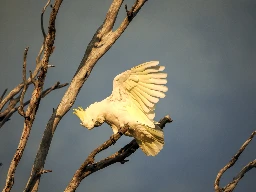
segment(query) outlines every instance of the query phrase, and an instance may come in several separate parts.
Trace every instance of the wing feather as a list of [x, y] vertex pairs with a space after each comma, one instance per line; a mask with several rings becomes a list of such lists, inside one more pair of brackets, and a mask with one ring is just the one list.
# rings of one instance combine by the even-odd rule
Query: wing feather
[[134, 90], [138, 92], [149, 101], [152, 103], [156, 103], [160, 100], [156, 97], [154, 97], [148, 94], [137, 87], [135, 87]]
[[165, 98], [165, 92], [169, 91], [165, 85], [167, 82], [167, 74], [162, 72], [166, 68], [163, 66], [158, 66], [159, 62], [157, 61], [151, 61], [139, 65], [132, 68], [116, 76], [113, 82], [113, 91], [111, 97], [112, 98], [120, 100], [129, 100], [140, 110], [152, 121], [155, 116], [155, 105], [159, 100], [159, 98]]
[[154, 105], [154, 103], [152, 103], [146, 98], [138, 91], [136, 91], [135, 89], [131, 92], [134, 92], [140, 99], [147, 107], [148, 108], [152, 108]]
[[149, 89], [139, 84], [138, 83], [137, 87], [146, 93], [151, 94], [149, 95], [161, 98], [164, 98], [165, 96], [165, 94], [159, 91], [155, 90]]
[[142, 86], [152, 90], [162, 91], [163, 92], [167, 92], [168, 90], [168, 88], [166, 86], [162, 85], [151, 84], [140, 82], [139, 81], [140, 86], [141, 84]]
[[151, 61], [144, 63], [134, 67], [130, 70], [132, 70], [136, 73], [137, 72], [141, 72], [148, 68], [152, 67], [153, 66], [157, 66], [159, 63], [159, 61]]

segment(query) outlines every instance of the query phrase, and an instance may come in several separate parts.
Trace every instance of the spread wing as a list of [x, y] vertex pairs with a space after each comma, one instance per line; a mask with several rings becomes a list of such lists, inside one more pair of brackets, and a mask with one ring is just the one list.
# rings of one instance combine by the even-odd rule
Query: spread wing
[[159, 100], [159, 98], [164, 98], [165, 96], [164, 92], [165, 92], [169, 89], [165, 85], [167, 82], [167, 74], [161, 72], [166, 68], [163, 66], [158, 66], [159, 61], [151, 61], [139, 65], [132, 68], [118, 75], [114, 78], [113, 85], [113, 91], [111, 97], [113, 99], [122, 100], [126, 100], [128, 99], [132, 101], [133, 106], [135, 106], [148, 117], [152, 122], [155, 115], [155, 105]]

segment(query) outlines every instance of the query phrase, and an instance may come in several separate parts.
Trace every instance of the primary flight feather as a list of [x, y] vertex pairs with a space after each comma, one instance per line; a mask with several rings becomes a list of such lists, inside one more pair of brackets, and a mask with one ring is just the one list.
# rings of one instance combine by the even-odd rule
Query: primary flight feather
[[159, 98], [164, 98], [168, 89], [165, 85], [167, 82], [167, 74], [162, 72], [166, 68], [163, 66], [158, 66], [159, 62], [157, 61], [150, 61], [134, 67], [116, 76], [113, 81], [113, 90], [110, 96], [100, 102], [96, 102], [85, 109], [79, 107], [74, 110], [74, 114], [78, 116], [81, 121], [81, 125], [89, 129], [99, 126], [105, 122], [110, 125], [114, 133], [118, 132], [119, 128], [128, 125], [130, 129], [124, 134], [135, 138], [139, 146], [146, 155], [151, 156], [157, 155], [163, 147], [164, 143], [164, 135], [162, 130], [159, 126], [155, 125], [154, 119], [155, 115], [155, 105], [159, 100]]

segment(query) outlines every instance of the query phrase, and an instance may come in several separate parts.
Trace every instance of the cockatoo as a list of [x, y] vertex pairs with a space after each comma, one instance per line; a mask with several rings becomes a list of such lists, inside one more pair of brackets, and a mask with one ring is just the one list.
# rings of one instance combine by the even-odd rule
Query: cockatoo
[[168, 88], [164, 85], [167, 83], [167, 74], [161, 72], [166, 68], [163, 66], [158, 66], [159, 61], [150, 61], [134, 67], [116, 76], [113, 81], [113, 90], [111, 95], [105, 99], [99, 102], [96, 102], [85, 109], [79, 107], [74, 109], [74, 113], [81, 120], [80, 124], [90, 130], [101, 125], [105, 122], [112, 127], [114, 133], [118, 132], [119, 128], [128, 125], [129, 127], [128, 131], [124, 134], [135, 138], [139, 146], [147, 156], [154, 156], [158, 154], [163, 147], [164, 143], [164, 134], [162, 130], [153, 119], [155, 116], [155, 105], [159, 100], [159, 98], [164, 98], [165, 96], [164, 92], [167, 92]]

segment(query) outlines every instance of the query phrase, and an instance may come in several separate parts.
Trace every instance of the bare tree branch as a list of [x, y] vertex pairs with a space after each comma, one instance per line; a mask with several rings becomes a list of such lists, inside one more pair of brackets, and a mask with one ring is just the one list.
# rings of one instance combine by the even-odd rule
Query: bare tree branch
[[[2, 110], [2, 109], [9, 100], [10, 102], [12, 98], [18, 94], [23, 87], [25, 85], [22, 83], [20, 84], [11, 91], [10, 92], [3, 100], [2, 98], [2, 102], [0, 104], [0, 111]], [[0, 117], [0, 118], [4, 116], [7, 116], [5, 115], [9, 112], [8, 110], [9, 106], [2, 112], [0, 112]]]
[[234, 177], [232, 182], [231, 182], [223, 188], [220, 188], [219, 184], [222, 176], [225, 172], [226, 171], [234, 165], [240, 156], [248, 145], [252, 140], [256, 134], [256, 131], [254, 131], [250, 136], [244, 143], [240, 148], [238, 151], [232, 158], [227, 165], [224, 166], [219, 172], [215, 180], [214, 187], [216, 192], [232, 192], [235, 188], [239, 181], [241, 180], [245, 173], [252, 169], [256, 167], [256, 160], [253, 161], [249, 163], [240, 171], [236, 177]]
[[32, 93], [32, 97], [31, 97], [29, 105], [24, 116], [25, 117], [24, 126], [20, 141], [18, 145], [18, 147], [11, 162], [7, 175], [5, 187], [4, 187], [3, 191], [8, 192], [10, 191], [14, 183], [14, 177], [16, 169], [25, 149], [28, 138], [35, 118], [37, 110], [39, 106], [44, 83], [48, 67], [49, 58], [52, 52], [52, 50], [55, 38], [55, 22], [58, 11], [60, 6], [62, 2], [62, 0], [56, 0], [50, 16], [49, 26], [48, 29], [48, 33], [45, 39], [45, 49], [44, 54], [42, 60], [42, 67], [40, 68], [40, 72], [38, 76], [38, 78], [35, 83], [35, 87]]
[[[44, 49], [44, 43], [43, 43], [38, 54], [38, 55], [36, 59], [36, 63], [39, 69], [40, 65], [41, 61], [40, 63], [41, 59], [40, 59]], [[33, 74], [34, 77], [35, 75], [36, 74], [37, 74], [36, 70]], [[35, 72], [36, 72], [36, 73], [35, 73]]]
[[125, 9], [127, 14], [128, 19], [131, 19], [133, 16], [135, 7], [138, 5], [139, 1], [140, 0], [136, 0], [136, 2], [129, 11], [127, 5], [125, 5]]
[[48, 0], [48, 1], [44, 7], [41, 14], [41, 28], [44, 39], [46, 38], [46, 34], [44, 28], [43, 17], [46, 9], [49, 5], [51, 1], [52, 0]]
[[27, 47], [24, 52], [24, 56], [23, 69], [23, 82], [24, 86], [20, 97], [20, 107], [18, 109], [19, 114], [24, 117], [25, 117], [24, 106], [24, 102], [23, 104], [24, 97], [28, 87], [26, 79], [26, 62], [27, 54], [29, 47]]
[[102, 26], [101, 25], [101, 30], [97, 35], [97, 36], [100, 40], [101, 38], [112, 30], [118, 14], [120, 8], [123, 2], [123, 0], [114, 0], [111, 5], [108, 11], [104, 22]]
[[[70, 109], [73, 105], [78, 94], [82, 86], [89, 76], [92, 70], [96, 63], [111, 47], [120, 36], [127, 27], [131, 21], [126, 17], [123, 22], [118, 31], [111, 32], [119, 9], [123, 1], [124, 0], [113, 0], [113, 1], [108, 11], [106, 18], [104, 22], [95, 33], [86, 50], [83, 58], [69, 86], [56, 110], [55, 109], [53, 113], [46, 126], [43, 137], [40, 144], [34, 163], [29, 180], [24, 191], [28, 192], [32, 190], [35, 185], [39, 183], [40, 175], [37, 174], [43, 169], [48, 152], [53, 136], [58, 124], [62, 118]], [[134, 12], [137, 13], [147, 0], [139, 0], [139, 3], [136, 2], [137, 6], [135, 7]], [[135, 17], [136, 13], [132, 15]]]
[[[18, 97], [14, 99], [15, 98], [11, 98], [8, 106], [5, 110], [5, 112], [1, 114], [0, 112], [0, 123], [1, 121], [0, 125], [1, 123], [3, 126], [4, 122], [5, 122], [9, 119], [11, 112], [16, 105], [19, 101], [20, 99], [20, 94]], [[1, 129], [1, 125], [0, 127]]]
[[[0, 103], [0, 111], [1, 111], [8, 101], [9, 101], [15, 96], [19, 93], [24, 86], [24, 83], [20, 83], [20, 84], [10, 91], [10, 93], [3, 99], [2, 100]], [[44, 49], [44, 48], [43, 44], [40, 50], [37, 58], [36, 61], [37, 64], [35, 69], [32, 74], [32, 79], [31, 76], [29, 77], [27, 81], [27, 85], [29, 85], [33, 82], [32, 81], [37, 75], [41, 67], [41, 63], [40, 58], [42, 53]], [[10, 111], [6, 110], [4, 112], [0, 112], [0, 118], [3, 116], [4, 116]]]
[[[128, 129], [128, 127], [124, 127], [120, 129], [118, 133], [112, 135], [110, 139], [105, 142], [97, 148], [92, 152], [91, 153], [80, 167], [76, 172], [68, 185], [65, 190], [65, 192], [71, 192], [75, 191], [83, 179], [93, 173], [115, 163], [119, 162], [123, 164], [129, 160], [126, 160], [127, 156], [128, 157], [136, 151], [139, 147], [139, 146], [134, 138], [129, 144], [128, 144], [124, 147], [112, 155], [103, 160], [100, 161], [96, 163], [94, 163], [94, 159], [96, 155], [96, 154], [114, 144]], [[169, 115], [158, 121], [160, 122], [159, 126], [163, 129], [166, 123], [168, 123], [172, 122], [172, 120]]]
[[253, 160], [244, 167], [233, 180], [232, 182], [231, 182], [223, 188], [223, 191], [226, 192], [232, 192], [235, 188], [238, 183], [242, 178], [245, 174], [246, 173], [252, 169], [252, 168], [256, 168], [256, 160]]
[[[51, 91], [62, 88], [68, 85], [68, 83], [62, 84], [61, 85], [58, 81], [56, 84], [49, 88], [48, 88], [42, 92], [41, 97], [42, 98], [43, 98], [48, 95]], [[14, 113], [19, 110], [17, 109], [20, 107], [12, 107], [9, 111], [9, 113], [2, 119], [0, 119], [0, 128], [2, 128], [2, 127], [5, 123], [5, 122], [9, 120], [9, 119], [12, 115]], [[28, 105], [30, 102], [30, 100], [26, 101], [23, 105], [24, 107]], [[18, 103], [20, 95], [18, 98], [14, 99], [14, 101], [18, 101], [15, 103]]]
[[56, 84], [51, 87], [47, 89], [42, 92], [41, 98], [43, 98], [47, 95], [52, 91], [56, 89], [59, 89], [64, 87], [68, 85], [68, 83], [62, 84], [59, 83], [61, 82], [57, 82]]
[[[0, 111], [1, 111], [8, 101], [12, 101], [10, 100], [19, 93], [24, 86], [24, 82], [23, 82], [18, 85], [18, 86], [11, 90], [9, 94], [3, 99], [3, 97], [5, 94], [7, 90], [7, 88], [1, 98], [0, 103]], [[41, 47], [37, 57], [36, 60], [36, 67], [34, 71], [33, 70], [33, 74], [30, 70], [30, 76], [26, 82], [28, 87], [31, 83], [34, 83], [34, 79], [37, 75], [40, 69], [42, 64], [41, 59], [40, 59], [44, 49], [44, 42]], [[3, 119], [11, 113], [11, 110], [13, 110], [13, 106], [10, 106], [10, 105], [2, 112], [0, 112], [0, 119]]]
[[2, 94], [0, 98], [0, 102], [1, 104], [2, 100], [8, 89], [6, 88]]
[[[43, 44], [36, 59], [36, 67], [33, 73], [30, 70], [30, 76], [26, 82], [28, 87], [31, 83], [34, 83], [34, 79], [37, 75], [41, 67], [42, 62], [41, 64], [40, 58], [44, 49], [44, 45]], [[10, 91], [10, 93], [3, 99], [2, 97], [0, 104], [0, 111], [1, 111], [8, 101], [11, 101], [13, 97], [17, 95], [21, 90], [24, 86], [24, 83], [22, 82], [16, 87]], [[11, 111], [16, 104], [14, 106], [10, 106], [10, 103], [9, 106], [2, 112], [0, 112], [0, 120], [1, 119], [5, 118]], [[7, 89], [6, 90], [4, 93], [6, 93]]]

